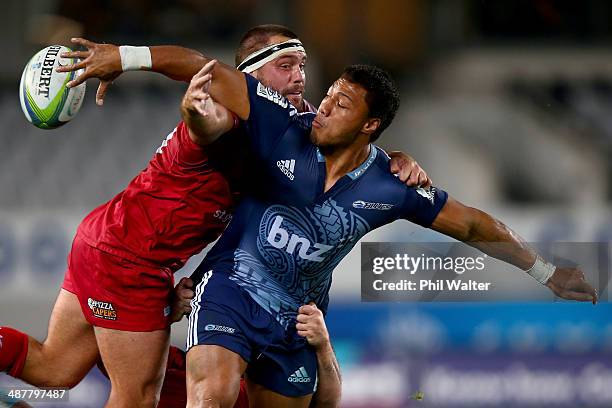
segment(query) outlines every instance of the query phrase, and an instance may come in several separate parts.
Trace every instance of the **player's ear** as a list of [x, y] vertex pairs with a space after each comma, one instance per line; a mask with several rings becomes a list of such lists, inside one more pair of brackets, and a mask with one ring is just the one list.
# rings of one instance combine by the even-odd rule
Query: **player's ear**
[[374, 133], [378, 128], [380, 126], [381, 120], [378, 118], [369, 118], [364, 124], [362, 127], [361, 132], [365, 134], [370, 135]]

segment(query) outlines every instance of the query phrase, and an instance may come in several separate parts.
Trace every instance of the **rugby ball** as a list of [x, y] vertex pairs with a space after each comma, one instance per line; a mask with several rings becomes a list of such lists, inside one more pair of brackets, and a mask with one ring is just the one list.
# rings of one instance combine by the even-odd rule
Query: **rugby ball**
[[41, 50], [32, 57], [24, 69], [21, 78], [19, 92], [21, 107], [28, 121], [39, 128], [44, 129], [52, 129], [63, 125], [72, 119], [78, 112], [83, 101], [86, 87], [85, 82], [74, 88], [67, 88], [66, 84], [79, 75], [83, 71], [61, 72], [56, 72], [56, 67], [71, 64], [78, 62], [76, 58], [61, 58], [60, 53], [72, 51], [67, 47], [56, 45], [52, 45]]

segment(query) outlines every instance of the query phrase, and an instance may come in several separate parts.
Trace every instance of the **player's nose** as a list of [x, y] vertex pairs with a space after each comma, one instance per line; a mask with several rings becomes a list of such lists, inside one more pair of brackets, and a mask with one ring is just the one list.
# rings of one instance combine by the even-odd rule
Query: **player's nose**
[[318, 114], [322, 115], [323, 116], [328, 116], [330, 111], [329, 98], [325, 98], [320, 104], [318, 110]]
[[305, 75], [304, 71], [299, 67], [301, 66], [296, 66], [293, 70], [293, 72], [292, 79], [294, 83], [304, 83], [305, 79]]

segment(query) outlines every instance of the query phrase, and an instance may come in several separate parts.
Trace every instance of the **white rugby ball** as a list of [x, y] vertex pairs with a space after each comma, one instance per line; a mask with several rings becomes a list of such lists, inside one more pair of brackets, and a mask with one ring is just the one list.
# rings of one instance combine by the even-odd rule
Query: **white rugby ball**
[[34, 55], [27, 64], [22, 74], [19, 91], [21, 107], [28, 121], [42, 129], [51, 129], [59, 127], [71, 120], [78, 112], [83, 101], [86, 88], [85, 82], [74, 88], [67, 88], [66, 84], [79, 75], [83, 71], [61, 72], [56, 72], [56, 67], [77, 63], [77, 58], [61, 58], [60, 53], [72, 51], [70, 48], [59, 45], [53, 45], [43, 49]]

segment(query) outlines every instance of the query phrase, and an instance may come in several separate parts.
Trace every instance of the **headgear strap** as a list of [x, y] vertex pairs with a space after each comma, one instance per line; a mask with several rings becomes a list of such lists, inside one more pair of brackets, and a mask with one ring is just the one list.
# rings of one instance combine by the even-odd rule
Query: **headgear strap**
[[286, 53], [298, 51], [305, 53], [305, 50], [301, 42], [297, 39], [291, 39], [281, 43], [271, 45], [250, 54], [238, 65], [237, 69], [246, 73], [250, 73], [258, 69], [267, 63]]

